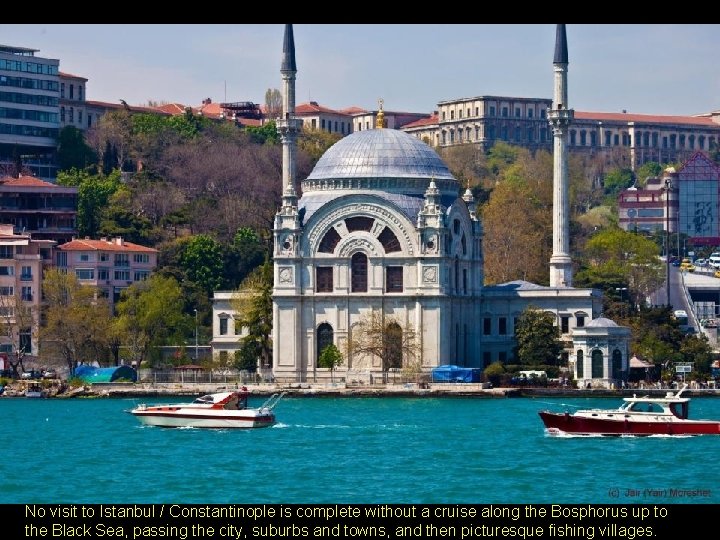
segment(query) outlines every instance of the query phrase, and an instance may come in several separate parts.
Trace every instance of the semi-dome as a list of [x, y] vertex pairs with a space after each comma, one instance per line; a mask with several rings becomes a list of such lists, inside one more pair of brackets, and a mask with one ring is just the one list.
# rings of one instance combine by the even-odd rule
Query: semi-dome
[[424, 193], [428, 186], [430, 179], [434, 179], [440, 191], [451, 191], [457, 194], [458, 184], [441, 158], [430, 146], [415, 137], [401, 131], [390, 129], [373, 129], [353, 133], [345, 137], [329, 148], [319, 160], [311, 173], [302, 184], [303, 194], [311, 191], [333, 189], [377, 189], [410, 193]]

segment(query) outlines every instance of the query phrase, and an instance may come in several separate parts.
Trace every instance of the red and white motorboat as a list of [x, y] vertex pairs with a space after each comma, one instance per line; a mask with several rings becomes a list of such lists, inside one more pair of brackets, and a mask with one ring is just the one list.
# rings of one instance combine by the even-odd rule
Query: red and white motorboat
[[261, 406], [257, 408], [251, 408], [247, 407], [248, 390], [244, 388], [240, 391], [229, 391], [210, 394], [202, 396], [189, 403], [152, 405], [140, 404], [129, 412], [135, 416], [143, 425], [163, 427], [223, 428], [251, 428], [268, 427], [277, 423], [273, 410], [284, 394], [274, 394]]
[[540, 411], [539, 414], [549, 434], [595, 435], [610, 436], [688, 435], [720, 435], [720, 421], [712, 420], [693, 420], [688, 418], [690, 398], [680, 396], [688, 385], [684, 385], [676, 394], [669, 392], [664, 396], [625, 397], [622, 405], [615, 409], [585, 409], [574, 412], [556, 413], [548, 411]]

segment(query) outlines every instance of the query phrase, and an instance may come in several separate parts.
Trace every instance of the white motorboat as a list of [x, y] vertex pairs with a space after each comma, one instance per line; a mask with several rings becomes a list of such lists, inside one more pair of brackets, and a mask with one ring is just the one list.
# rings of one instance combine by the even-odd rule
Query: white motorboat
[[141, 404], [129, 411], [144, 425], [166, 427], [221, 428], [255, 428], [272, 426], [277, 421], [273, 410], [284, 394], [274, 394], [259, 407], [253, 408], [247, 406], [248, 391], [244, 386], [241, 391], [227, 391], [204, 395], [189, 403], [182, 403], [153, 405]]

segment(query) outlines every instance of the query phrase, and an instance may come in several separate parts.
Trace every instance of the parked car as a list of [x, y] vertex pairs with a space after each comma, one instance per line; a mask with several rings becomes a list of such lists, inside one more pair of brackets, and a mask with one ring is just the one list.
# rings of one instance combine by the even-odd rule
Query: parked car
[[42, 372], [42, 378], [48, 379], [52, 379], [57, 378], [57, 374], [55, 370], [53, 369], [47, 369]]
[[21, 374], [21, 379], [29, 380], [32, 379], [38, 379], [42, 378], [42, 374], [40, 371], [36, 370], [29, 370], [31, 371], [26, 371]]
[[694, 265], [697, 267], [698, 266], [703, 267], [707, 265], [707, 260], [703, 258], [699, 258], [694, 261]]

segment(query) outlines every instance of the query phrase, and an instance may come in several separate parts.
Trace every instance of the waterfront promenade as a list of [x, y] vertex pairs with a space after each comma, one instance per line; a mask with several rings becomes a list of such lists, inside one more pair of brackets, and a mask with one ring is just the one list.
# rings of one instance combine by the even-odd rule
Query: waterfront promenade
[[[231, 383], [196, 383], [192, 382], [176, 383], [107, 383], [87, 385], [75, 388], [66, 388], [60, 392], [58, 387], [50, 387], [48, 397], [64, 398], [113, 397], [148, 397], [197, 396], [218, 391], [239, 389], [245, 386], [251, 396], [267, 396], [282, 392], [287, 396], [300, 397], [446, 397], [471, 396], [481, 398], [502, 398], [548, 396], [559, 397], [618, 397], [637, 395], [663, 395], [669, 391], [676, 392], [675, 388], [647, 388], [606, 389], [602, 388], [580, 389], [566, 387], [536, 386], [488, 388], [484, 383], [408, 383], [361, 385], [350, 385], [343, 382], [333, 383], [267, 383], [253, 384]], [[694, 397], [707, 396], [720, 397], [720, 388], [687, 388], [683, 394]], [[9, 385], [5, 390], [5, 397], [21, 397], [25, 385]]]

